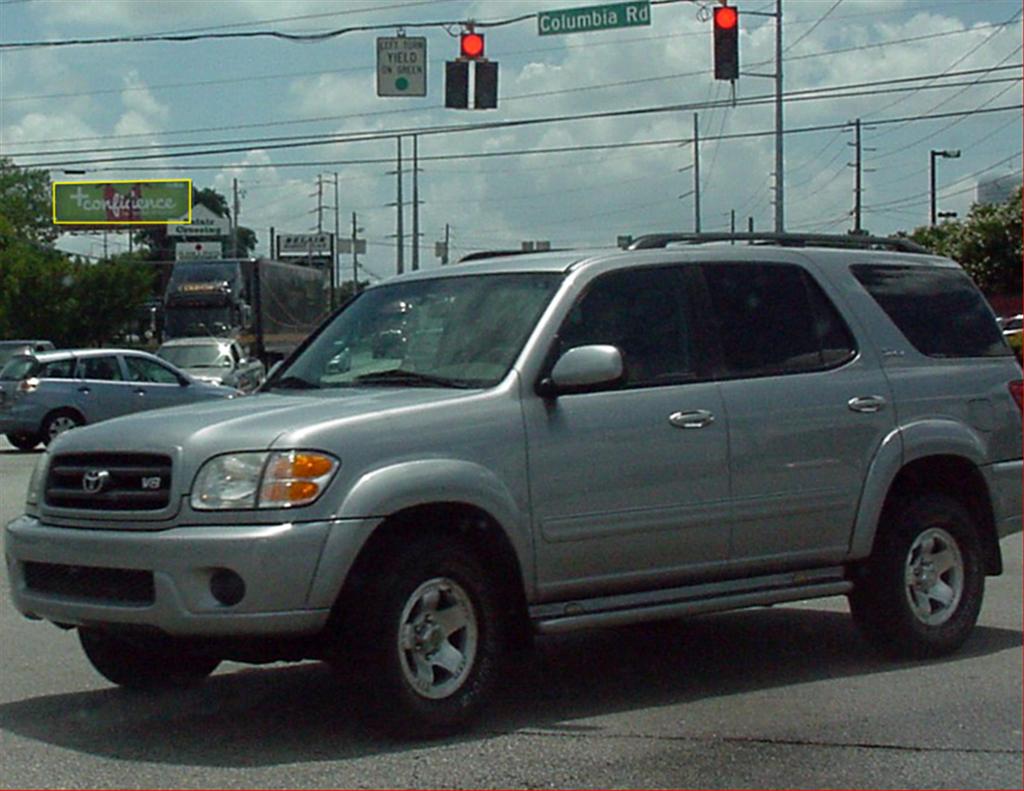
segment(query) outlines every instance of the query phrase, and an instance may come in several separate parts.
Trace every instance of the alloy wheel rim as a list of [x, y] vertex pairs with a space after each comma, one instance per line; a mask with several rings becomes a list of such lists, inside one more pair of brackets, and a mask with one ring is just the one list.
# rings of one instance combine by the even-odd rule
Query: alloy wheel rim
[[475, 611], [470, 597], [458, 583], [448, 578], [438, 577], [426, 581], [411, 594], [402, 611], [398, 635], [398, 648], [403, 677], [416, 693], [425, 698], [437, 700], [449, 697], [464, 685], [473, 669], [479, 642], [479, 631]]
[[956, 611], [963, 594], [965, 570], [963, 558], [956, 541], [947, 531], [934, 526], [924, 531], [915, 539], [907, 555], [905, 566], [905, 593], [912, 613], [922, 623], [929, 626], [938, 626], [948, 621]]
[[63, 433], [76, 427], [79, 424], [74, 419], [66, 416], [62, 416], [54, 419], [50, 424], [48, 433], [51, 440]]

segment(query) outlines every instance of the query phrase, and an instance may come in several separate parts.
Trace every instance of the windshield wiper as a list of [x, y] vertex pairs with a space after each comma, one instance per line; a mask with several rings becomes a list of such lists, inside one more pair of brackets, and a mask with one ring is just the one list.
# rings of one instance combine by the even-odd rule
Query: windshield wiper
[[362, 384], [397, 384], [415, 386], [428, 386], [467, 389], [473, 386], [463, 381], [411, 371], [398, 369], [369, 373], [355, 377], [355, 381]]
[[287, 389], [320, 389], [320, 385], [306, 380], [296, 376], [287, 376], [280, 379], [272, 381], [268, 383], [268, 389], [280, 388]]

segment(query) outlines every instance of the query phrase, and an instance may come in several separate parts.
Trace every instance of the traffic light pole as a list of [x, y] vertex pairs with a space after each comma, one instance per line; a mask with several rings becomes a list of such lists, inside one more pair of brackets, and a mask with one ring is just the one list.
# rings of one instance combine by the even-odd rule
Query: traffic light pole
[[775, 13], [750, 11], [744, 11], [745, 15], [774, 17], [776, 22], [776, 68], [774, 74], [765, 74], [745, 73], [746, 76], [765, 77], [774, 78], [775, 84], [775, 232], [783, 233], [785, 228], [784, 209], [784, 149], [783, 145], [784, 127], [783, 104], [783, 69], [782, 0], [776, 0], [776, 9]]

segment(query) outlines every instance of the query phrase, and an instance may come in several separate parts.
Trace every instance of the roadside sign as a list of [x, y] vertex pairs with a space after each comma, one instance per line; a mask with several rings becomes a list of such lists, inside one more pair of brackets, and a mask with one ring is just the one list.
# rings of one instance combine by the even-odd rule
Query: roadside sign
[[382, 97], [401, 97], [406, 96], [423, 97], [427, 95], [426, 71], [427, 67], [427, 39], [422, 37], [395, 36], [377, 38], [377, 96]]
[[597, 6], [581, 7], [538, 13], [538, 35], [564, 34], [595, 31], [627, 27], [651, 25], [650, 0], [632, 0], [632, 1]]
[[298, 234], [281, 234], [276, 237], [278, 257], [315, 255], [320, 256], [328, 256], [332, 254], [332, 234], [325, 232], [320, 233]]
[[190, 179], [148, 179], [134, 180], [67, 182], [52, 182], [53, 221], [54, 225], [160, 225], [189, 223], [192, 210], [192, 191]]
[[175, 246], [175, 260], [178, 261], [203, 259], [204, 260], [215, 259], [222, 259], [222, 242], [215, 242], [205, 241], [203, 242], [178, 242]]
[[218, 216], [203, 204], [198, 204], [193, 208], [191, 224], [169, 225], [167, 231], [168, 236], [184, 238], [217, 237], [230, 235], [230, 222], [228, 218]]
[[[348, 237], [339, 239], [338, 249], [341, 254], [352, 254], [352, 240]], [[366, 239], [355, 239], [355, 254], [366, 254]]]

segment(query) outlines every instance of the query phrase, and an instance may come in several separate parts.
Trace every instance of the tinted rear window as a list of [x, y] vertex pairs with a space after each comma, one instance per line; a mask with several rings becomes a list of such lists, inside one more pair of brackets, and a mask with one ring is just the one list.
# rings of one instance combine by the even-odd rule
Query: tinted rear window
[[869, 265], [856, 265], [851, 268], [855, 276], [913, 346], [926, 356], [948, 358], [1001, 356], [1012, 354], [1004, 340], [991, 311], [981, 294], [967, 275], [960, 269]]

